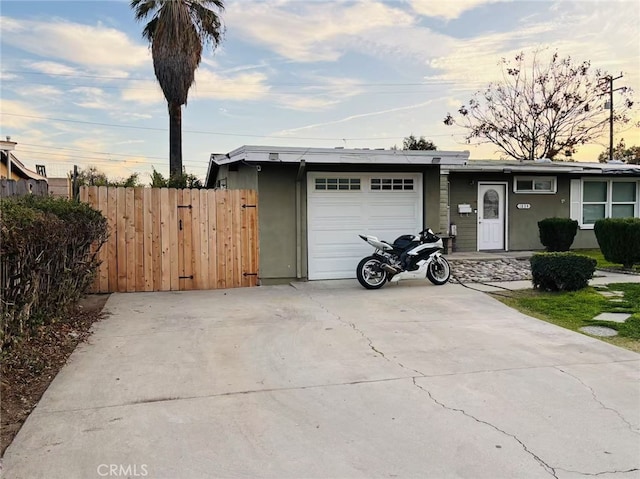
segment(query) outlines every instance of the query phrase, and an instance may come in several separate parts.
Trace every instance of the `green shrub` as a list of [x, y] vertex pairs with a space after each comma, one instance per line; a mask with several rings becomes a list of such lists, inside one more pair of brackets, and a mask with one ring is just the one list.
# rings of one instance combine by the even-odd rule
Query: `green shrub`
[[71, 308], [92, 283], [99, 265], [97, 253], [107, 237], [107, 223], [101, 213], [84, 204], [62, 199], [28, 196], [21, 198], [3, 199], [0, 203], [0, 288], [2, 307], [0, 334], [0, 345], [7, 346], [15, 339], [29, 337], [40, 324], [53, 322]]
[[600, 248], [606, 260], [614, 263], [621, 264], [626, 268], [631, 268], [634, 263], [640, 263], [640, 218], [609, 218], [596, 221], [594, 228], [594, 232]]
[[533, 255], [530, 260], [533, 286], [535, 288], [547, 291], [575, 291], [584, 288], [588, 286], [588, 282], [593, 276], [596, 264], [595, 260], [586, 256], [565, 252], [556, 252], [552, 253], [541, 253]]
[[578, 226], [578, 222], [569, 218], [563, 218], [553, 217], [544, 219], [538, 222], [539, 234], [540, 240], [548, 252], [569, 251], [577, 232]]

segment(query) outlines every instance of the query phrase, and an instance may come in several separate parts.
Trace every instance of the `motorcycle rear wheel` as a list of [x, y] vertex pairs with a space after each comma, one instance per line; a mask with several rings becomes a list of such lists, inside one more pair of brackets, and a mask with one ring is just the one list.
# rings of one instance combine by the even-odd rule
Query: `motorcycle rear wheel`
[[451, 272], [450, 266], [447, 260], [444, 257], [440, 256], [434, 259], [429, 265], [427, 271], [427, 277], [433, 284], [438, 285], [442, 285], [448, 282], [450, 278]]
[[359, 283], [366, 289], [379, 289], [385, 284], [388, 278], [388, 273], [380, 268], [381, 262], [379, 259], [373, 256], [369, 256], [362, 259], [358, 264], [356, 272]]

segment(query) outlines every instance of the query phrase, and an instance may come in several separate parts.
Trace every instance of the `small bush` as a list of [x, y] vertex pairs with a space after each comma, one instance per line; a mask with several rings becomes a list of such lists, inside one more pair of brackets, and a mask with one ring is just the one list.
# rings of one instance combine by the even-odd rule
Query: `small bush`
[[63, 199], [28, 196], [21, 198], [3, 199], [0, 203], [0, 287], [2, 310], [0, 329], [0, 345], [8, 347], [15, 339], [27, 338], [41, 325], [53, 322], [71, 308], [92, 283], [99, 265], [97, 252], [107, 239], [107, 223], [102, 214], [85, 204]]
[[600, 248], [606, 260], [614, 263], [621, 264], [626, 268], [631, 268], [634, 263], [640, 263], [640, 218], [609, 218], [596, 221], [594, 228], [594, 232]]
[[548, 291], [575, 291], [584, 288], [588, 286], [588, 282], [593, 276], [596, 264], [595, 260], [586, 256], [565, 252], [555, 252], [553, 253], [542, 253], [536, 254], [530, 258], [532, 276], [532, 280], [534, 288]]
[[578, 222], [569, 218], [562, 218], [555, 217], [544, 219], [538, 222], [539, 234], [540, 240], [548, 252], [554, 252], [569, 251], [577, 232], [578, 226]]

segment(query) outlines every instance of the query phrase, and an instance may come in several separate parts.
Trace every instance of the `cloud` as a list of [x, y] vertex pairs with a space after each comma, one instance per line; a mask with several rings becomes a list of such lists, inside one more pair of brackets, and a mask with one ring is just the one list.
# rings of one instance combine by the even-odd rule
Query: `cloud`
[[[267, 76], [261, 73], [243, 73], [236, 75], [221, 75], [205, 68], [199, 68], [196, 72], [194, 84], [189, 93], [189, 100], [200, 99], [231, 100], [237, 101], [254, 100], [262, 98], [269, 93], [269, 87], [266, 82]], [[158, 103], [164, 103], [165, 99], [158, 83], [153, 80], [137, 82], [135, 87], [126, 88], [122, 90], [121, 98], [126, 101], [131, 101], [146, 105], [150, 105]]]
[[359, 80], [351, 78], [309, 75], [304, 78], [313, 84], [301, 87], [300, 94], [274, 93], [274, 101], [284, 108], [302, 111], [311, 111], [324, 110], [336, 105], [352, 97], [358, 96], [364, 91]]
[[18, 19], [2, 16], [0, 20], [3, 26], [2, 42], [13, 46], [22, 50], [48, 59], [49, 64], [55, 64], [57, 60], [61, 60], [85, 67], [101, 70], [113, 68], [130, 68], [142, 66], [150, 61], [150, 54], [147, 47], [133, 43], [124, 32], [98, 24], [94, 26], [76, 23], [58, 19], [52, 19], [48, 22]]
[[[540, 49], [549, 53], [557, 50], [561, 58], [569, 55], [576, 61], [590, 60], [594, 68], [601, 68], [615, 72], [623, 70], [631, 85], [638, 84], [640, 69], [640, 48], [636, 40], [639, 32], [637, 23], [629, 21], [628, 11], [613, 4], [562, 2], [556, 4], [556, 12], [551, 20], [544, 9], [537, 15], [528, 17], [509, 31], [495, 32], [464, 39], [449, 39], [449, 51], [430, 60], [429, 65], [437, 72], [424, 78], [429, 81], [451, 81], [455, 86], [449, 89], [449, 93], [474, 91], [482, 88], [492, 81], [501, 80], [500, 58], [511, 59], [522, 50], [530, 56], [534, 50]], [[550, 3], [540, 3], [550, 8]]]
[[[2, 135], [12, 134], [10, 129], [22, 129], [27, 128], [33, 124], [45, 121], [47, 121], [39, 118], [27, 118], [30, 117], [37, 117], [42, 116], [41, 112], [34, 109], [27, 103], [21, 101], [4, 99], [0, 99], [0, 124], [2, 127]], [[13, 115], [21, 115], [19, 116], [11, 116]]]
[[110, 99], [108, 97], [103, 89], [95, 87], [77, 87], [69, 91], [77, 98], [73, 103], [78, 106], [84, 108], [96, 109], [110, 111], [117, 109], [118, 105]]
[[414, 11], [422, 15], [430, 17], [439, 17], [448, 20], [456, 19], [466, 12], [474, 9], [482, 5], [493, 3], [497, 3], [506, 0], [411, 0], [410, 3]]
[[165, 102], [165, 100], [161, 89], [156, 81], [150, 80], [142, 81], [135, 82], [135, 86], [123, 88], [121, 92], [121, 101], [138, 103], [144, 105], [148, 105]]
[[63, 101], [64, 91], [54, 86], [46, 85], [42, 85], [38, 86], [21, 86], [15, 90], [18, 95], [29, 98], [32, 102], [37, 99], [45, 100], [48, 102], [59, 103]]
[[70, 66], [61, 63], [49, 61], [42, 61], [38, 62], [27, 62], [26, 67], [48, 75], [68, 75], [70, 76], [80, 74], [79, 70]]
[[300, 62], [323, 61], [335, 61], [343, 55], [345, 47], [344, 43], [346, 39], [355, 37], [380, 27], [393, 27], [398, 28], [412, 24], [415, 20], [413, 16], [399, 9], [371, 0], [364, 0], [356, 3], [333, 3], [329, 9], [324, 2], [297, 4], [298, 10], [294, 11], [281, 2], [237, 2], [229, 6], [225, 15], [226, 24], [244, 38], [269, 47], [282, 56]]
[[375, 116], [384, 115], [396, 112], [421, 108], [432, 104], [435, 100], [428, 100], [428, 101], [420, 103], [382, 110], [347, 116], [347, 117], [336, 120], [308, 125], [291, 129], [283, 130], [273, 135], [280, 136], [289, 135], [296, 132], [306, 130], [332, 125], [349, 122], [355, 120]]
[[266, 83], [267, 77], [265, 74], [257, 72], [249, 73], [243, 73], [233, 76], [227, 76], [218, 74], [206, 68], [201, 68], [196, 71], [194, 87], [190, 90], [190, 98], [197, 99], [236, 100], [240, 101], [245, 100], [256, 100], [262, 98], [269, 92], [270, 88]]
[[277, 101], [280, 106], [287, 109], [303, 111], [311, 111], [324, 110], [340, 102], [337, 100], [332, 100], [325, 97], [302, 97], [294, 95], [279, 95]]

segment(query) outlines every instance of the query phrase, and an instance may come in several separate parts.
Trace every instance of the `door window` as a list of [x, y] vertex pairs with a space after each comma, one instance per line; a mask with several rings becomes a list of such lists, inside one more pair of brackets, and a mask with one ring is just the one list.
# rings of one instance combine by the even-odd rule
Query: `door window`
[[486, 191], [483, 197], [483, 215], [484, 219], [499, 219], [499, 195], [495, 189], [491, 189]]

